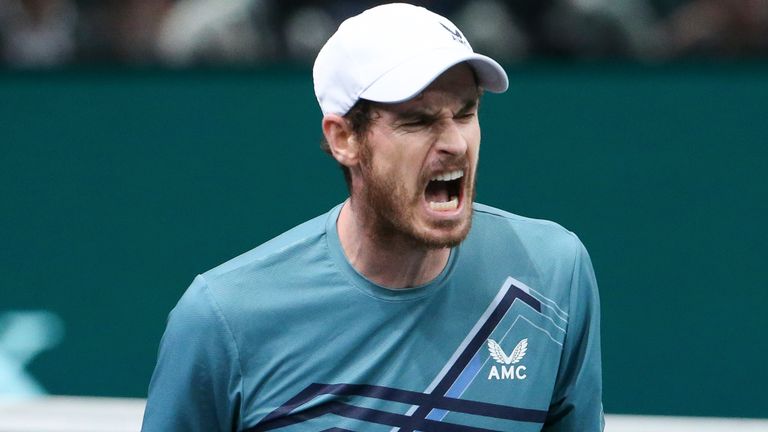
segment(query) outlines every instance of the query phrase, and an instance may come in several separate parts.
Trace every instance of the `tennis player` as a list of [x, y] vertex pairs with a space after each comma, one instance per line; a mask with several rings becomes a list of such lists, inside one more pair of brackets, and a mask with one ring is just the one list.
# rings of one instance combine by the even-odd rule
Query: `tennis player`
[[196, 277], [170, 315], [151, 382], [143, 431], [518, 431], [601, 432], [603, 425], [598, 291], [589, 257], [577, 236], [552, 222], [526, 218], [474, 202], [481, 135], [478, 112], [483, 92], [504, 92], [509, 79], [498, 62], [474, 52], [461, 31], [450, 21], [423, 8], [402, 4], [390, 4], [373, 8], [345, 21], [320, 51], [314, 66], [314, 89], [323, 115], [324, 147], [341, 166], [350, 190], [349, 200], [234, 259]]

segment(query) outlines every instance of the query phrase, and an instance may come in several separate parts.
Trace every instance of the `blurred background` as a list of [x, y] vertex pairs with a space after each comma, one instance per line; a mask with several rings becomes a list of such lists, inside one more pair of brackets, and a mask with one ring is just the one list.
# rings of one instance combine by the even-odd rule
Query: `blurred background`
[[[315, 54], [343, 19], [380, 2], [357, 1], [235, 0], [0, 0], [0, 397], [68, 395], [144, 398], [167, 315], [194, 276], [332, 207], [347, 196], [340, 171], [319, 149], [321, 114], [312, 93], [311, 66]], [[480, 114], [484, 133], [477, 201], [528, 216], [554, 220], [577, 233], [590, 251], [602, 290], [605, 404], [608, 413], [768, 418], [767, 315], [768, 201], [768, 0], [448, 0], [415, 2], [453, 19], [476, 50], [504, 63], [512, 81], [507, 94], [485, 96]]]
[[[0, 4], [0, 48], [3, 63], [9, 67], [30, 68], [90, 64], [104, 64], [186, 66], [203, 64], [246, 65], [280, 62], [310, 63], [321, 45], [343, 19], [381, 2], [341, 0], [300, 1], [296, 0], [3, 0]], [[764, 0], [444, 0], [416, 2], [452, 19], [469, 37], [476, 51], [485, 52], [504, 62], [518, 62], [533, 59], [633, 59], [644, 62], [691, 58], [737, 59], [748, 58], [765, 58], [768, 52], [768, 7]]]

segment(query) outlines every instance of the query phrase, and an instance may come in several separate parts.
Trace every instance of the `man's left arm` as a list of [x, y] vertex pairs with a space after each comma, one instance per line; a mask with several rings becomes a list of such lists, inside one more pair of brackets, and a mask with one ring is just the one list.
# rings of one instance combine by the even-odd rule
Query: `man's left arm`
[[577, 245], [571, 282], [569, 321], [555, 389], [543, 431], [549, 432], [564, 431], [595, 432], [604, 430], [604, 418], [602, 406], [602, 377], [600, 331], [600, 311], [598, 290], [595, 276], [590, 258], [582, 243], [576, 238]]

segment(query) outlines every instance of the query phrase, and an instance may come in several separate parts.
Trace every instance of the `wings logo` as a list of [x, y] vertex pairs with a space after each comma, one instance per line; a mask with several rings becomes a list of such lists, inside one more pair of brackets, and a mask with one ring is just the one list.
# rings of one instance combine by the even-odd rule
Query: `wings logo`
[[522, 365], [514, 366], [520, 362], [527, 353], [528, 343], [528, 339], [524, 338], [515, 347], [509, 356], [505, 354], [499, 343], [492, 339], [488, 339], [487, 343], [490, 355], [497, 363], [502, 364], [500, 368], [496, 365], [492, 366], [489, 372], [488, 379], [502, 379], [515, 380], [513, 379], [523, 380], [527, 378], [526, 367]]

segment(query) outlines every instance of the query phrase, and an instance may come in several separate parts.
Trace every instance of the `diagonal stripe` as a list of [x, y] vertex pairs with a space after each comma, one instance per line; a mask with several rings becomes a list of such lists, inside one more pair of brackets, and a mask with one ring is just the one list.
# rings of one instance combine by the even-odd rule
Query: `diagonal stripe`
[[[449, 392], [456, 382], [465, 374], [474, 375], [473, 371], [467, 369], [472, 359], [511, 307], [515, 300], [519, 299], [541, 313], [541, 302], [529, 294], [525, 285], [517, 286], [518, 281], [509, 277], [502, 286], [498, 294], [451, 358], [445, 368], [441, 371], [427, 390], [427, 394], [379, 386], [343, 384], [328, 385], [322, 384], [312, 384], [298, 394], [266, 416], [253, 428], [246, 430], [252, 432], [269, 430], [305, 421], [329, 413], [341, 415], [338, 411], [345, 413], [367, 413], [368, 418], [379, 419], [378, 423], [402, 428], [402, 432], [412, 432], [417, 429], [426, 432], [432, 430], [424, 426], [434, 423], [444, 426], [448, 424], [427, 418], [431, 411], [438, 410], [443, 416], [451, 411], [529, 422], [543, 422], [546, 417], [546, 411], [518, 408], [454, 398], [455, 392]], [[351, 395], [370, 397], [414, 405], [406, 415], [394, 414], [333, 402], [323, 404], [294, 414], [293, 411], [322, 394]], [[383, 416], [377, 413], [387, 414], [395, 417]], [[399, 419], [396, 424], [392, 424], [394, 418]]]
[[297, 408], [313, 399], [319, 395], [324, 394], [323, 391], [324, 386], [322, 384], [312, 383], [292, 398], [263, 418], [259, 423], [260, 424], [269, 422], [275, 419], [279, 419], [287, 416]]
[[[397, 427], [403, 427], [408, 424], [412, 424], [414, 419], [408, 416], [400, 414], [395, 414], [383, 411], [355, 406], [342, 403], [333, 403], [330, 411], [334, 414], [348, 418]], [[426, 432], [500, 432], [494, 430], [461, 425], [424, 419], [414, 425], [421, 431]]]
[[[295, 397], [266, 417], [247, 432], [265, 431], [303, 422], [330, 413], [336, 413], [335, 409], [337, 402], [330, 402], [294, 413], [292, 411], [304, 403], [308, 402], [318, 396], [330, 394], [341, 396], [360, 396], [402, 403], [443, 410], [516, 421], [543, 423], [548, 412], [544, 411], [520, 408], [422, 393], [380, 386], [352, 384], [312, 384], [300, 393], [301, 398]], [[402, 427], [422, 427], [424, 420], [401, 414], [403, 420], [395, 426]], [[296, 404], [299, 399], [304, 401], [300, 404]], [[386, 421], [380, 424], [391, 424]]]
[[[448, 393], [452, 386], [462, 375], [470, 364], [472, 359], [511, 307], [515, 299], [520, 299], [539, 312], [541, 312], [541, 303], [515, 284], [516, 280], [510, 277], [506, 279], [502, 292], [506, 286], [508, 289], [501, 300], [478, 330], [450, 368], [435, 387], [432, 393], [438, 395], [444, 395]], [[427, 418], [431, 411], [430, 407], [422, 405], [413, 412], [412, 416], [417, 419]], [[400, 432], [413, 432], [413, 429], [404, 429]], [[466, 371], [473, 376], [473, 371]]]
[[473, 339], [493, 312], [506, 296], [514, 279], [508, 277], [502, 285], [497, 294], [461, 343], [443, 368], [434, 379], [424, 392], [428, 393], [432, 393], [437, 386], [456, 362], [458, 358], [466, 349], [468, 345]]
[[[551, 310], [555, 318], [567, 325], [568, 323], [568, 314], [553, 300], [540, 292], [520, 281], [511, 277], [508, 278], [511, 279], [515, 285], [538, 300], [541, 304], [542, 307], [545, 307]], [[551, 320], [553, 319], [548, 316], [543, 314], [542, 315]]]
[[323, 404], [291, 414], [286, 415], [278, 418], [273, 418], [267, 421], [262, 420], [256, 425], [250, 428], [245, 429], [243, 432], [262, 432], [281, 428], [301, 423], [320, 417], [329, 413], [330, 409], [329, 404]]

